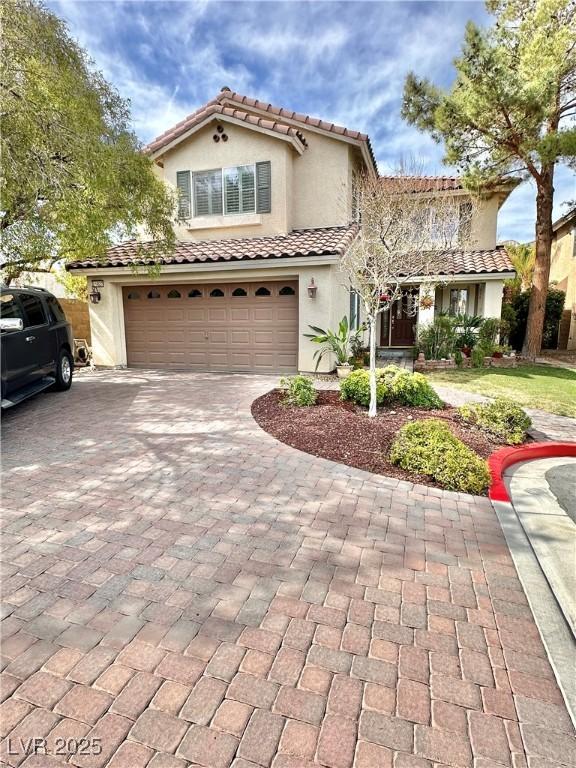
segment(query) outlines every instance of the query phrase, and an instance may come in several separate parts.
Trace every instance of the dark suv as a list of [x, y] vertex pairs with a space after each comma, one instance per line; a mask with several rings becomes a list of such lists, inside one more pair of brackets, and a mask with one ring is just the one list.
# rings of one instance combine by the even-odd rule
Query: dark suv
[[56, 297], [44, 289], [32, 287], [20, 288], [0, 287], [1, 377], [1, 409], [8, 408], [31, 396], [49, 388], [67, 390], [71, 386], [73, 371], [73, 340], [72, 329]]

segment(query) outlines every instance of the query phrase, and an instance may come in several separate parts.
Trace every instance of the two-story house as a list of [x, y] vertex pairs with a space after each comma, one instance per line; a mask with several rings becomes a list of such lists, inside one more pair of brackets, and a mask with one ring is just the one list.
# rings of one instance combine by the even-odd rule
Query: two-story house
[[[367, 135], [222, 89], [218, 96], [152, 142], [146, 149], [159, 176], [177, 191], [178, 211], [174, 218], [178, 242], [174, 253], [162, 259], [153, 279], [143, 266], [135, 271], [141, 257], [134, 241], [113, 246], [103, 260], [77, 262], [68, 268], [86, 275], [98, 295], [90, 306], [94, 360], [99, 365], [275, 373], [313, 370], [315, 345], [303, 336], [311, 325], [334, 328], [345, 313], [358, 321], [358, 302], [344, 282], [338, 261], [357, 234], [353, 201], [354, 176], [358, 173], [379, 174]], [[454, 252], [450, 283], [436, 289], [435, 306], [419, 310], [419, 316], [407, 315], [401, 302], [383, 315], [379, 335], [381, 347], [411, 347], [419, 323], [428, 322], [439, 309], [499, 317], [504, 280], [514, 275], [504, 249], [496, 246], [497, 211], [512, 188], [501, 188], [483, 201], [472, 224], [476, 251]], [[457, 178], [417, 177], [414, 191], [467, 196]]]

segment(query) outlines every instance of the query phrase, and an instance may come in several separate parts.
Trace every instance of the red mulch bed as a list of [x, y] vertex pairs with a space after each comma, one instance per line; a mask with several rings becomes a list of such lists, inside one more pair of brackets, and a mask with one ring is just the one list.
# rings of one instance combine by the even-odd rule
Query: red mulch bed
[[378, 415], [372, 419], [367, 416], [367, 410], [350, 402], [340, 400], [339, 392], [320, 390], [316, 405], [308, 407], [285, 406], [280, 403], [281, 391], [273, 390], [253, 401], [251, 414], [262, 428], [282, 442], [302, 451], [374, 473], [381, 474], [412, 482], [438, 487], [429, 477], [408, 472], [390, 463], [387, 458], [391, 444], [400, 427], [410, 420], [433, 418], [438, 418], [448, 422], [453, 433], [484, 459], [503, 444], [489, 440], [483, 432], [458, 420], [456, 409], [448, 406], [440, 410], [428, 410], [414, 407], [394, 406], [379, 409]]

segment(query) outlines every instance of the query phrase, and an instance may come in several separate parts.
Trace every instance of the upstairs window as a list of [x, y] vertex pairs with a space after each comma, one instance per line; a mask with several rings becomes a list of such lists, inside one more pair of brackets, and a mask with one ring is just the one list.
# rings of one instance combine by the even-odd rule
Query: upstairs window
[[190, 171], [179, 171], [177, 174], [178, 209], [178, 219], [188, 219], [191, 215], [191, 196]]
[[256, 208], [255, 197], [255, 166], [239, 166], [230, 168], [223, 170], [224, 186], [225, 210], [225, 214], [251, 213], [255, 212]]
[[176, 183], [178, 194], [178, 218], [182, 220], [190, 218], [192, 209], [195, 217], [224, 214], [229, 215], [252, 213], [269, 213], [271, 209], [271, 162], [266, 161], [248, 165], [244, 165], [198, 172], [178, 171], [176, 175]]
[[222, 214], [223, 210], [222, 189], [222, 171], [220, 169], [211, 171], [194, 173], [194, 216], [215, 215]]

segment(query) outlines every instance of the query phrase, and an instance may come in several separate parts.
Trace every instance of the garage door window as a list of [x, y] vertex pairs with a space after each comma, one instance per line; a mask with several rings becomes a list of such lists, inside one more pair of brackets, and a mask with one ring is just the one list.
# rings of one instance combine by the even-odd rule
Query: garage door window
[[284, 287], [280, 289], [279, 294], [281, 296], [291, 296], [295, 295], [295, 293], [294, 289], [290, 286], [284, 286]]
[[210, 292], [210, 296], [213, 297], [222, 297], [224, 296], [224, 292], [220, 289], [219, 288], [215, 288]]
[[131, 291], [130, 293], [129, 291], [127, 298], [130, 300], [139, 300], [140, 298], [140, 293], [136, 291]]
[[173, 289], [168, 292], [167, 297], [169, 299], [177, 299], [181, 298], [181, 296], [180, 292], [174, 289]]
[[189, 291], [188, 296], [190, 298], [195, 298], [200, 297], [202, 296], [202, 292], [197, 289], [193, 289]]
[[149, 292], [147, 296], [148, 299], [160, 299], [160, 293], [156, 291], [153, 290]]
[[255, 291], [255, 295], [260, 297], [265, 296], [270, 296], [271, 294], [270, 290], [265, 287], [260, 287]]
[[237, 288], [232, 291], [232, 296], [235, 297], [246, 297], [247, 295], [247, 291], [243, 288]]

